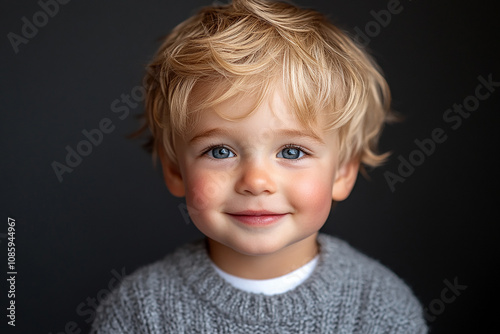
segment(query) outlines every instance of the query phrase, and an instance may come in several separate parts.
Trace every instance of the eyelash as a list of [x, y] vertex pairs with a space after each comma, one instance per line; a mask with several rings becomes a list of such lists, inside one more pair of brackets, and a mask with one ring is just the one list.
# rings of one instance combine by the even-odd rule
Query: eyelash
[[[201, 155], [203, 156], [207, 155], [210, 151], [216, 148], [221, 148], [219, 147], [225, 148], [229, 150], [234, 153], [234, 150], [233, 150], [227, 146], [223, 144], [213, 144], [208, 147], [204, 149]], [[235, 155], [236, 157], [236, 154]]]
[[[299, 145], [295, 144], [286, 144], [279, 150], [281, 151], [287, 148], [291, 148], [296, 149], [302, 152], [303, 152], [304, 156], [293, 160], [300, 160], [307, 156], [308, 156], [312, 155], [305, 148]], [[227, 149], [234, 153], [235, 156], [238, 156], [234, 152], [234, 150], [233, 150], [224, 144], [212, 144], [203, 150], [201, 156], [207, 155], [212, 149], [222, 147]]]

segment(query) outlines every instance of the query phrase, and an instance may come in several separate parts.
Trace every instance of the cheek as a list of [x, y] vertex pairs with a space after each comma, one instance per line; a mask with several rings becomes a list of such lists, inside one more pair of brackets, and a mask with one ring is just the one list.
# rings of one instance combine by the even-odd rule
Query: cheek
[[289, 199], [297, 210], [302, 214], [306, 214], [317, 219], [326, 219], [330, 211], [332, 200], [332, 181], [324, 178], [318, 173], [318, 177], [312, 177], [309, 175], [306, 177], [296, 177], [294, 182], [289, 189]]
[[186, 201], [189, 207], [197, 211], [203, 211], [219, 204], [223, 199], [227, 182], [227, 178], [223, 173], [205, 172], [196, 172], [186, 176]]

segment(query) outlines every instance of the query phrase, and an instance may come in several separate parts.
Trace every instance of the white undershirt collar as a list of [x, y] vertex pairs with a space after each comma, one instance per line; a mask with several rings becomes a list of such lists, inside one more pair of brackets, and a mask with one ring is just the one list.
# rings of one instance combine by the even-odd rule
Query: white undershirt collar
[[244, 291], [255, 293], [262, 293], [266, 295], [273, 295], [283, 293], [293, 289], [306, 280], [313, 272], [317, 264], [319, 257], [319, 253], [310, 261], [301, 267], [289, 273], [279, 277], [268, 279], [248, 279], [235, 276], [228, 273], [222, 270], [212, 261], [210, 262], [218, 274], [225, 280], [233, 286]]

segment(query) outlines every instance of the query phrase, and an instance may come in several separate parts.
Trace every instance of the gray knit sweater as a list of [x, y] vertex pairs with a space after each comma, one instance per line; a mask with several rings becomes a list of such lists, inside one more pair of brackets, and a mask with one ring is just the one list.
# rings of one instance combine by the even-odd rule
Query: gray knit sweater
[[296, 288], [281, 294], [270, 296], [252, 293], [237, 289], [221, 278], [210, 264], [204, 241], [200, 240], [180, 247], [162, 260], [138, 270], [124, 280], [97, 309], [97, 314], [92, 327], [92, 333], [299, 333], [427, 333], [420, 304], [406, 285], [387, 268], [361, 254], [339, 239], [320, 233], [318, 239], [320, 246], [320, 257], [317, 265], [310, 277]]

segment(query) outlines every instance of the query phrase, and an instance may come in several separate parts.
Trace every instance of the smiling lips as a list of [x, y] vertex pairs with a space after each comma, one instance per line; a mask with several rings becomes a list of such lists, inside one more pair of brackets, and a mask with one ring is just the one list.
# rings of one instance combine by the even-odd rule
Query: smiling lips
[[248, 225], [259, 226], [269, 225], [276, 222], [286, 215], [286, 213], [278, 213], [267, 211], [257, 211], [247, 210], [239, 212], [231, 213], [227, 213], [232, 217], [240, 222]]

